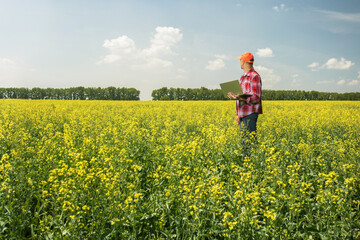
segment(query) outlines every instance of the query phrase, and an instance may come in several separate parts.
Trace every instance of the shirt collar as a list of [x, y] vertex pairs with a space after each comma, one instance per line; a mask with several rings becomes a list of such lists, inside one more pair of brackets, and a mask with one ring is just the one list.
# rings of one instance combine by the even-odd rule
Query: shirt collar
[[248, 72], [243, 74], [244, 77], [248, 75], [252, 72], [254, 72], [254, 68], [251, 68]]

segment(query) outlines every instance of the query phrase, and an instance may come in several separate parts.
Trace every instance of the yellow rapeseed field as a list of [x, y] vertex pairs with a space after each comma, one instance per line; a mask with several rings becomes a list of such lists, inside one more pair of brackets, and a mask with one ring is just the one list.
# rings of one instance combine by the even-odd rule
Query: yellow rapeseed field
[[15, 100], [0, 100], [0, 239], [254, 239], [360, 239], [360, 102], [302, 101], [264, 101], [264, 114], [258, 118], [258, 144], [254, 147], [250, 157], [243, 157], [239, 129], [235, 121], [235, 101], [157, 102]]

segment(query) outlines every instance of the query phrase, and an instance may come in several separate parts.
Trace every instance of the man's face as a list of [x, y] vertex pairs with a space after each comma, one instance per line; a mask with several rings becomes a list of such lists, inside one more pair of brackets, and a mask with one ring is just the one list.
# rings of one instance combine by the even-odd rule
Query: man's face
[[240, 58], [240, 63], [241, 69], [244, 69], [244, 64], [245, 62], [241, 59]]

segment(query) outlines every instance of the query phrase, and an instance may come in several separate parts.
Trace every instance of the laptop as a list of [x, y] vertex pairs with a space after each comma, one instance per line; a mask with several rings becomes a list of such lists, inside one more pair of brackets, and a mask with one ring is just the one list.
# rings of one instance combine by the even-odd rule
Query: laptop
[[226, 98], [228, 98], [227, 94], [230, 92], [231, 92], [235, 95], [241, 95], [242, 98], [246, 98], [251, 96], [253, 94], [244, 94], [240, 85], [239, 80], [232, 80], [234, 81], [223, 82], [225, 83], [220, 83], [220, 86], [223, 93]]

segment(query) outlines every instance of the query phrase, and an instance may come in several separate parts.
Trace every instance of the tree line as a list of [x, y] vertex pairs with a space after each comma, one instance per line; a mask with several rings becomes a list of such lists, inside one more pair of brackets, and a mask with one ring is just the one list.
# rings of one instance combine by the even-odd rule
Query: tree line
[[113, 87], [101, 88], [99, 87], [95, 88], [75, 87], [70, 88], [31, 88], [33, 89], [25, 88], [0, 88], [0, 98], [5, 99], [44, 99], [67, 100], [140, 100], [140, 91], [134, 88], [119, 88]]
[[[360, 92], [343, 93], [327, 92], [312, 91], [292, 90], [267, 90], [263, 89], [262, 92], [262, 99], [265, 100], [360, 100]], [[228, 98], [223, 95], [221, 89], [208, 89], [204, 87], [198, 88], [171, 88], [164, 87], [152, 91], [152, 99], [155, 100], [228, 100]]]
[[333, 92], [325, 92], [313, 91], [293, 90], [263, 90], [262, 93], [262, 99], [267, 100], [360, 100], [360, 92], [339, 93]]
[[[134, 88], [120, 88], [112, 87], [102, 88], [98, 87], [96, 88], [75, 87], [71, 88], [0, 88], [0, 98], [5, 99], [45, 99], [68, 100], [140, 100], [140, 91]], [[262, 99], [265, 100], [360, 100], [360, 92], [341, 93], [331, 92], [306, 91], [298, 90], [268, 90], [264, 89], [262, 92]], [[223, 94], [221, 89], [209, 89], [204, 87], [198, 88], [171, 88], [164, 87], [152, 91], [152, 100], [177, 100], [181, 101], [198, 100], [229, 100]]]
[[208, 89], [204, 87], [198, 88], [171, 88], [163, 87], [159, 89], [157, 89], [152, 91], [152, 100], [207, 100], [225, 100], [228, 98], [225, 98], [221, 90], [222, 89]]

